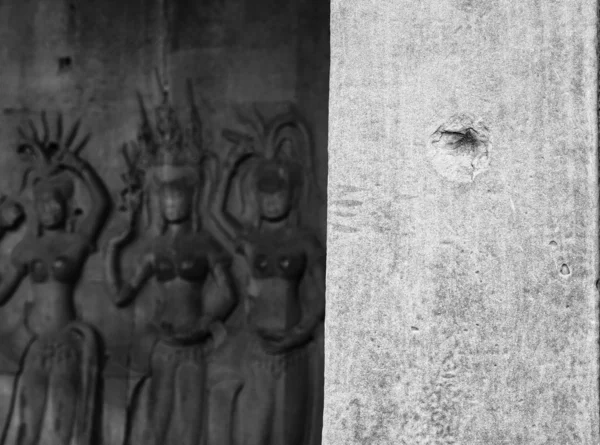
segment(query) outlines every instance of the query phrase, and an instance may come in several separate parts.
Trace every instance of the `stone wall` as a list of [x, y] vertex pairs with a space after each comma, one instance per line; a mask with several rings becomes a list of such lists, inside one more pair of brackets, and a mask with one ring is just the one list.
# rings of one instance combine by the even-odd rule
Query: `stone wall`
[[491, 445], [598, 444], [598, 323], [596, 278], [598, 270], [596, 84], [596, 1], [515, 1], [503, 0], [480, 2], [457, 0], [356, 2], [332, 1], [332, 69], [330, 97], [330, 153], [328, 225], [328, 306], [326, 336], [325, 444], [419, 445], [424, 444]]

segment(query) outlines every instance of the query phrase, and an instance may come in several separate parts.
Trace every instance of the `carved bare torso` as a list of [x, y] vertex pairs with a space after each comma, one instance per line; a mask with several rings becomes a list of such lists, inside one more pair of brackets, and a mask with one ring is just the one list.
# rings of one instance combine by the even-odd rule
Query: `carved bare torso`
[[74, 286], [80, 277], [83, 266], [89, 254], [89, 244], [85, 238], [78, 234], [57, 232], [48, 234], [36, 239], [26, 238], [17, 247], [13, 256], [13, 260], [18, 267], [25, 268], [31, 282], [31, 301], [25, 316], [25, 322], [28, 328], [35, 334], [41, 336], [59, 331], [76, 318], [73, 299]]
[[210, 290], [208, 281], [211, 276], [211, 270], [218, 254], [208, 235], [200, 233], [194, 233], [175, 237], [163, 236], [153, 242], [151, 257], [153, 274], [159, 291], [157, 308], [154, 319], [155, 324], [165, 334], [185, 335], [185, 330], [203, 316], [214, 320], [221, 311], [220, 305], [224, 303]]
[[299, 322], [301, 311], [299, 299], [299, 284], [305, 272], [307, 263], [307, 254], [304, 241], [301, 233], [295, 230], [281, 230], [274, 232], [256, 232], [245, 237], [241, 243], [242, 250], [249, 266], [249, 279], [246, 291], [247, 295], [247, 321], [256, 328], [267, 330], [287, 330]]

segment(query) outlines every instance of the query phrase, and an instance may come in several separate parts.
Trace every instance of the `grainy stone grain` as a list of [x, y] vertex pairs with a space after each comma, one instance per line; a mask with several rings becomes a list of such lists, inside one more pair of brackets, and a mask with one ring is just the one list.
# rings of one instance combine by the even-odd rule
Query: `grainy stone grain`
[[[596, 2], [588, 0], [550, 1], [385, 0], [376, 2], [333, 0], [331, 23], [332, 50], [330, 108], [326, 378], [324, 445], [378, 444], [593, 445], [598, 443], [597, 259]], [[437, 173], [426, 152], [429, 138], [450, 116], [465, 112], [483, 120], [493, 138], [493, 150], [487, 171], [470, 182], [454, 182]]]

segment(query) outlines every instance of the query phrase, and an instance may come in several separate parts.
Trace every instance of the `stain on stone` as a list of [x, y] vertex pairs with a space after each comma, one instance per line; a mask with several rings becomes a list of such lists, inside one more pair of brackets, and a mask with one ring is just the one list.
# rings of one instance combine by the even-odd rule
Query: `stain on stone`
[[438, 128], [431, 136], [429, 142], [429, 156], [435, 171], [445, 178], [453, 182], [464, 183], [470, 183], [474, 181], [475, 177], [489, 169], [491, 145], [489, 130], [482, 121], [467, 113], [453, 115], [449, 120]]
[[6, 115], [26, 114], [30, 114], [31, 110], [27, 108], [16, 108], [8, 107], [3, 109], [3, 114]]
[[25, 424], [24, 423], [20, 423], [18, 428], [17, 437], [17, 444], [21, 444], [25, 442], [26, 433], [27, 429]]
[[347, 226], [339, 224], [332, 224], [332, 228], [336, 231], [347, 233], [355, 233], [359, 231], [359, 229], [352, 227]]
[[365, 189], [361, 188], [351, 185], [344, 185], [340, 186], [341, 193], [352, 193], [362, 191]]
[[452, 3], [455, 8], [465, 13], [470, 14], [474, 14], [478, 16], [484, 16], [488, 14], [491, 9], [489, 3], [484, 2], [480, 2], [473, 0], [453, 0]]
[[354, 200], [338, 200], [331, 203], [334, 205], [339, 205], [345, 207], [355, 207], [359, 206], [363, 204], [362, 201]]
[[68, 56], [64, 56], [66, 57], [61, 57], [58, 59], [58, 63], [59, 73], [62, 73], [68, 71], [72, 68], [72, 58]]
[[348, 212], [334, 211], [333, 213], [338, 216], [343, 217], [353, 217], [357, 215], [357, 214], [352, 212]]
[[69, 27], [72, 31], [76, 30], [77, 26], [77, 9], [74, 3], [75, 2], [70, 2], [69, 6], [68, 19]]

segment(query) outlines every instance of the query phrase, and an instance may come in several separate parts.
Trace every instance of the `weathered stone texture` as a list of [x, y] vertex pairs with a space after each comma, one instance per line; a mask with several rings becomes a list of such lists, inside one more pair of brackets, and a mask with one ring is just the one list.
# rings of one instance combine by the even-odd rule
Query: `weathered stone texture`
[[[328, 307], [326, 333], [326, 386], [324, 444], [333, 444], [590, 445], [598, 443], [597, 257], [596, 2], [586, 0], [513, 2], [509, 0], [482, 2], [451, 0], [357, 2], [332, 1], [332, 40], [328, 238]], [[492, 145], [489, 168], [470, 183], [453, 182], [438, 174], [427, 154], [427, 142], [437, 128], [458, 112], [473, 115], [488, 127]]]

